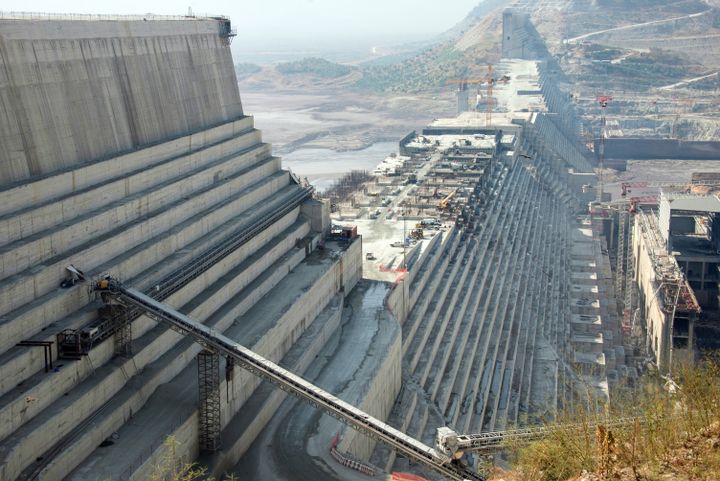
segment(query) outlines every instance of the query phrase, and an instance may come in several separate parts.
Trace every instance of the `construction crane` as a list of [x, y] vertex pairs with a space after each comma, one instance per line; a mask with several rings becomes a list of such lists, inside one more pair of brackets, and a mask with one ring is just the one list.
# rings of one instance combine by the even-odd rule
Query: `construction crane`
[[[488, 432], [476, 434], [459, 434], [447, 427], [442, 427], [437, 429], [435, 445], [435, 450], [453, 459], [460, 460], [465, 452], [475, 452], [495, 450], [509, 442], [529, 442], [545, 438], [557, 432], [582, 432], [588, 430], [588, 424], [579, 423], [551, 426], [541, 426], [494, 432]], [[637, 418], [619, 418], [596, 424], [607, 429], [614, 428], [623, 428], [640, 423]]]
[[613, 214], [626, 212], [631, 214], [636, 213], [638, 206], [653, 206], [658, 204], [658, 197], [653, 195], [648, 196], [637, 196], [629, 197], [604, 203], [594, 202], [589, 202], [589, 213], [591, 216], [604, 217], [609, 217]]
[[179, 333], [192, 338], [207, 350], [226, 356], [248, 371], [271, 382], [286, 391], [311, 404], [366, 435], [389, 446], [403, 455], [442, 475], [449, 480], [464, 481], [484, 481], [483, 477], [469, 469], [456, 459], [436, 450], [388, 425], [283, 368], [198, 321], [192, 319], [169, 306], [154, 299], [135, 289], [127, 287], [113, 277], [107, 277], [96, 282], [93, 287], [101, 296], [106, 303], [116, 302], [129, 307], [137, 308], [152, 318], [167, 325]]
[[[488, 64], [487, 68], [488, 70], [485, 77], [474, 79], [462, 79], [448, 80], [446, 84], [457, 84], [460, 91], [465, 91], [470, 84], [486, 84], [486, 127], [490, 127], [492, 124], [493, 100], [493, 85], [498, 82], [507, 83], [511, 78], [507, 75], [497, 78], [493, 75], [494, 69], [493, 64]], [[475, 110], [477, 110], [477, 106], [479, 102], [476, 101]]]
[[607, 95], [602, 95], [597, 97], [597, 101], [600, 105], [601, 113], [600, 130], [598, 163], [599, 169], [599, 186], [597, 199], [598, 203], [603, 201], [604, 193], [604, 173], [605, 141], [607, 136], [606, 123], [606, 109], [610, 101], [612, 101], [614, 97]]
[[450, 193], [445, 197], [438, 203], [438, 209], [443, 210], [447, 209], [448, 206], [450, 201], [457, 193], [459, 189], [456, 189]]

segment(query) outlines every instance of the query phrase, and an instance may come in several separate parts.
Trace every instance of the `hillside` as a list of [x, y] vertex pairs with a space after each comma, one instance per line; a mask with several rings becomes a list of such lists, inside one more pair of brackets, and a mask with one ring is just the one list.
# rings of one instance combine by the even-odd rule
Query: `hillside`
[[267, 67], [255, 72], [242, 71], [241, 86], [255, 90], [271, 88], [340, 88], [373, 94], [416, 93], [436, 91], [445, 87], [447, 80], [482, 75], [488, 63], [496, 62], [500, 57], [501, 12], [508, 0], [487, 0], [480, 3], [456, 26], [434, 39], [432, 43], [416, 52], [406, 52], [379, 58], [356, 67], [331, 62], [322, 58], [308, 58]]
[[713, 481], [720, 479], [720, 365], [717, 361], [708, 360], [695, 367], [684, 366], [675, 373], [676, 389], [667, 390], [661, 386], [668, 385], [666, 379], [653, 374], [646, 375], [641, 385], [618, 394], [609, 414], [616, 418], [635, 419], [622, 428], [605, 428], [603, 422], [583, 412], [569, 413], [562, 417], [568, 422], [581, 427], [572, 431], [563, 430], [557, 425], [550, 436], [527, 446], [507, 446], [513, 467], [510, 471], [496, 470], [490, 477], [491, 481]]

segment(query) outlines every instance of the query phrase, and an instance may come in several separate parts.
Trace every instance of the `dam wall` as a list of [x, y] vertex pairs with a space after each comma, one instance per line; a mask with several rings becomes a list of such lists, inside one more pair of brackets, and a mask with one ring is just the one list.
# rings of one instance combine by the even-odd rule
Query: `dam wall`
[[187, 135], [193, 132], [240, 118], [243, 113], [227, 39], [222, 37], [225, 21], [214, 19], [98, 21], [48, 19], [37, 21], [0, 19], [0, 146], [0, 186], [48, 174], [66, 168], [102, 159]]
[[[382, 309], [377, 311], [378, 323], [378, 328], [362, 365], [354, 375], [355, 383], [361, 379], [368, 379], [367, 383], [363, 381], [356, 394], [341, 392], [341, 397], [350, 401], [364, 411], [379, 419], [385, 420], [389, 416], [402, 383], [401, 368], [402, 363], [401, 342], [401, 333], [399, 323], [386, 311]], [[365, 461], [369, 460], [378, 442], [353, 429], [343, 426], [344, 432], [341, 440], [337, 447], [340, 452], [349, 454], [356, 459]]]
[[[686, 141], [678, 139], [618, 138], [610, 138], [605, 140], [605, 157], [609, 159], [630, 159], [637, 160], [660, 159], [695, 160], [720, 160], [720, 141]], [[594, 151], [599, 152], [599, 141], [595, 140], [596, 147]]]
[[[138, 19], [121, 20], [3, 19], [0, 23], [0, 250], [0, 480], [38, 478], [46, 480], [145, 479], [163, 453], [166, 435], [174, 434], [179, 444], [177, 455], [192, 462], [200, 451], [200, 431], [207, 421], [198, 413], [200, 346], [144, 315], [131, 319], [124, 327], [110, 323], [89, 288], [66, 269], [72, 264], [90, 280], [109, 274], [300, 373], [309, 368], [342, 322], [343, 301], [362, 276], [361, 238], [349, 243], [324, 242], [329, 223], [327, 202], [312, 199], [312, 192], [284, 170], [241, 105], [228, 44], [229, 24], [225, 19]], [[262, 398], [264, 384], [245, 371], [218, 358], [219, 393], [217, 441], [228, 448], [207, 461], [212, 470], [230, 468], [265, 427], [284, 397], [273, 388], [270, 397]], [[398, 387], [381, 383], [367, 388], [358, 381], [356, 402], [379, 403], [378, 415], [389, 410]], [[399, 361], [368, 373], [383, 372], [399, 371]], [[68, 352], [66, 338], [87, 339]], [[357, 448], [348, 440], [348, 450], [369, 451], [371, 445]], [[386, 340], [391, 344], [398, 336], [390, 329]]]

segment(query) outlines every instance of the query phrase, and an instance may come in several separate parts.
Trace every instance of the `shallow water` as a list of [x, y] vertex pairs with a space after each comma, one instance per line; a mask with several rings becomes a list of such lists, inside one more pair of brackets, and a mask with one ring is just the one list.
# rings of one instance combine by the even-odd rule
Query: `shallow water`
[[321, 191], [327, 189], [333, 182], [344, 174], [353, 170], [361, 170], [372, 171], [389, 154], [398, 151], [398, 144], [394, 142], [378, 142], [365, 149], [354, 151], [337, 152], [327, 149], [301, 148], [283, 156], [282, 162], [283, 168], [288, 168], [302, 178], [307, 177], [311, 184]]

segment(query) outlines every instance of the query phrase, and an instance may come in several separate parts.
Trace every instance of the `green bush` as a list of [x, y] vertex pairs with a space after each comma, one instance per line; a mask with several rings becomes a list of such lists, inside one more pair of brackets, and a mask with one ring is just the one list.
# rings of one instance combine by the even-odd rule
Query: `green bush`
[[[637, 421], [622, 428], [604, 429], [602, 418], [582, 410], [568, 413], [551, 426], [552, 434], [546, 438], [523, 447], [515, 446], [516, 458], [516, 480], [521, 481], [562, 481], [581, 475], [583, 471], [595, 472], [598, 479], [618, 479], [683, 481], [720, 480], [720, 363], [708, 360], [695, 367], [680, 367], [675, 374], [678, 390], [671, 394], [663, 386], [665, 379], [650, 376], [636, 387], [620, 389], [614, 395], [613, 405], [605, 410], [613, 418], [633, 416]], [[581, 428], [570, 430], [561, 427], [566, 420], [581, 424]]]
[[352, 67], [335, 63], [329, 61], [321, 58], [315, 58], [313, 57], [295, 61], [278, 64], [275, 68], [278, 72], [285, 75], [302, 74], [309, 74], [327, 78], [334, 78], [343, 76], [350, 73], [355, 69]]

